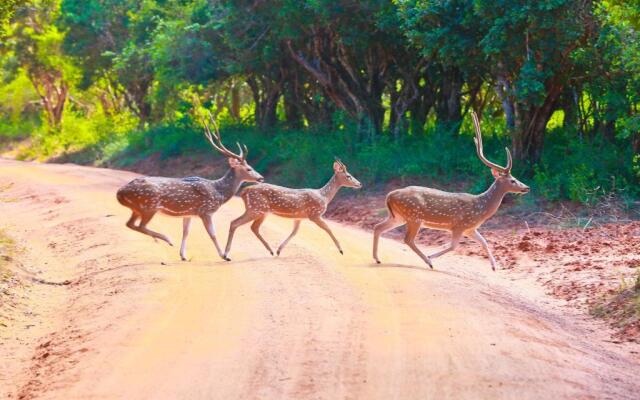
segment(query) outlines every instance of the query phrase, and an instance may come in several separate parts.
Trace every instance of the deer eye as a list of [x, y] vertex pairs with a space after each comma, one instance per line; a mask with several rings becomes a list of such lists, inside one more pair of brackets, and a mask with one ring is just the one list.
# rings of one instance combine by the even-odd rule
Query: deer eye
[[510, 182], [515, 184], [516, 183], [515, 179], [511, 179]]

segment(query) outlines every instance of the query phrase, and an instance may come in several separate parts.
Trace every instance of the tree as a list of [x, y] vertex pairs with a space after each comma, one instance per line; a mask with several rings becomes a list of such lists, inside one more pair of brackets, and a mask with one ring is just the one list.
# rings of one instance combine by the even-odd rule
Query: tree
[[514, 106], [515, 125], [512, 135], [512, 146], [515, 159], [535, 163], [541, 159], [546, 125], [558, 105], [558, 101], [565, 88], [574, 76], [575, 58], [576, 53], [587, 46], [597, 28], [593, 15], [593, 5], [591, 1], [575, 0], [545, 0], [536, 2], [520, 1], [479, 2], [476, 11], [483, 24], [485, 35], [479, 44], [491, 68], [493, 77], [505, 83], [504, 89], [509, 100]]
[[[539, 162], [542, 152], [546, 125], [558, 105], [559, 98], [574, 76], [576, 52], [587, 46], [596, 29], [592, 2], [580, 0], [504, 1], [481, 1], [461, 0], [446, 2], [423, 0], [404, 0], [399, 2], [408, 36], [419, 46], [426, 57], [431, 57], [444, 67], [438, 75], [445, 84], [440, 90], [445, 101], [439, 105], [440, 115], [457, 114], [459, 98], [454, 96], [460, 87], [460, 75], [469, 83], [473, 80], [487, 83], [495, 87], [505, 113], [508, 127], [512, 129], [512, 143], [514, 158], [534, 163]], [[472, 84], [467, 88], [480, 87]]]
[[55, 129], [60, 127], [62, 120], [64, 108], [69, 96], [69, 88], [76, 74], [76, 69], [64, 55], [62, 48], [63, 33], [58, 30], [55, 23], [59, 16], [59, 0], [30, 0], [17, 7], [15, 11], [14, 20], [8, 40], [4, 43], [3, 48], [5, 54], [9, 54], [7, 66], [12, 67], [16, 73], [19, 67], [24, 70], [41, 100], [41, 104], [45, 112], [49, 126]]
[[149, 46], [154, 32], [164, 13], [163, 8], [153, 1], [114, 0], [106, 2], [98, 0], [62, 0], [60, 25], [67, 31], [64, 40], [64, 50], [79, 61], [83, 73], [81, 87], [86, 88], [103, 78], [108, 81], [115, 92], [124, 97], [126, 104], [139, 118], [142, 124], [152, 119], [152, 107], [150, 99], [150, 93], [154, 80], [154, 74]]

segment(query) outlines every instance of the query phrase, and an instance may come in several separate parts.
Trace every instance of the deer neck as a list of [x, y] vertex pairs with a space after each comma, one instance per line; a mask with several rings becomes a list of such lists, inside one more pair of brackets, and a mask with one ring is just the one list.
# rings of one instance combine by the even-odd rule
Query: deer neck
[[327, 204], [332, 201], [341, 186], [338, 182], [335, 173], [329, 181], [328, 181], [326, 185], [322, 187], [319, 191], [321, 195], [325, 200]]
[[237, 191], [242, 182], [238, 177], [233, 168], [230, 168], [223, 177], [217, 180], [213, 181], [213, 185], [216, 191], [222, 195], [225, 202], [229, 200]]
[[485, 211], [481, 215], [483, 221], [493, 216], [500, 206], [503, 199], [506, 193], [502, 186], [496, 180], [486, 191], [478, 196], [479, 207]]

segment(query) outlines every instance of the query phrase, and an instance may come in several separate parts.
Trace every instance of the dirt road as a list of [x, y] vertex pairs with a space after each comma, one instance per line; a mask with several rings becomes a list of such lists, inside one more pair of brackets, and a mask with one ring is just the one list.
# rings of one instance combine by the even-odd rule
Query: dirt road
[[[115, 201], [115, 188], [136, 176], [131, 173], [66, 165], [42, 165], [0, 160], [0, 225], [24, 250], [14, 259], [14, 274], [29, 283], [11, 293], [19, 298], [0, 327], [0, 398], [89, 399], [420, 399], [637, 398], [640, 388], [640, 361], [591, 330], [584, 321], [563, 311], [534, 287], [513, 283], [503, 271], [492, 273], [486, 259], [452, 254], [437, 260], [434, 272], [424, 268], [417, 257], [395, 241], [381, 241], [382, 266], [372, 265], [370, 233], [331, 224], [346, 253], [341, 257], [326, 233], [306, 222], [281, 257], [270, 257], [246, 226], [237, 231], [231, 263], [219, 260], [201, 224], [195, 221], [188, 249], [192, 262], [179, 262], [178, 250], [125, 228], [128, 212]], [[214, 216], [219, 239], [225, 243], [229, 220], [243, 212], [241, 202], [234, 198]], [[274, 245], [287, 236], [292, 226], [291, 221], [269, 216], [262, 228], [266, 239]], [[157, 216], [149, 226], [180, 241], [181, 221]]]

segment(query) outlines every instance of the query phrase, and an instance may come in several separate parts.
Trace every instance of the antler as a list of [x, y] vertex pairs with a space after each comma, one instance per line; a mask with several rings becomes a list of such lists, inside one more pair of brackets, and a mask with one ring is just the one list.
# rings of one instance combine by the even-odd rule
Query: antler
[[502, 167], [486, 159], [483, 153], [482, 134], [481, 136], [480, 124], [476, 114], [473, 110], [471, 113], [474, 124], [475, 130], [475, 134], [474, 141], [476, 146], [477, 154], [481, 161], [490, 168], [491, 168], [503, 173], [510, 173], [512, 166], [512, 157], [509, 149], [506, 146], [505, 149], [507, 156], [507, 167]]
[[205, 135], [207, 139], [214, 148], [221, 153], [227, 157], [236, 159], [240, 161], [245, 161], [248, 151], [248, 150], [245, 144], [243, 149], [237, 141], [236, 143], [240, 152], [236, 154], [227, 149], [223, 144], [221, 140], [219, 131], [218, 126], [210, 112], [208, 112], [209, 118], [214, 127], [215, 132], [212, 132], [209, 127], [209, 126], [204, 118], [201, 119], [205, 128]]

